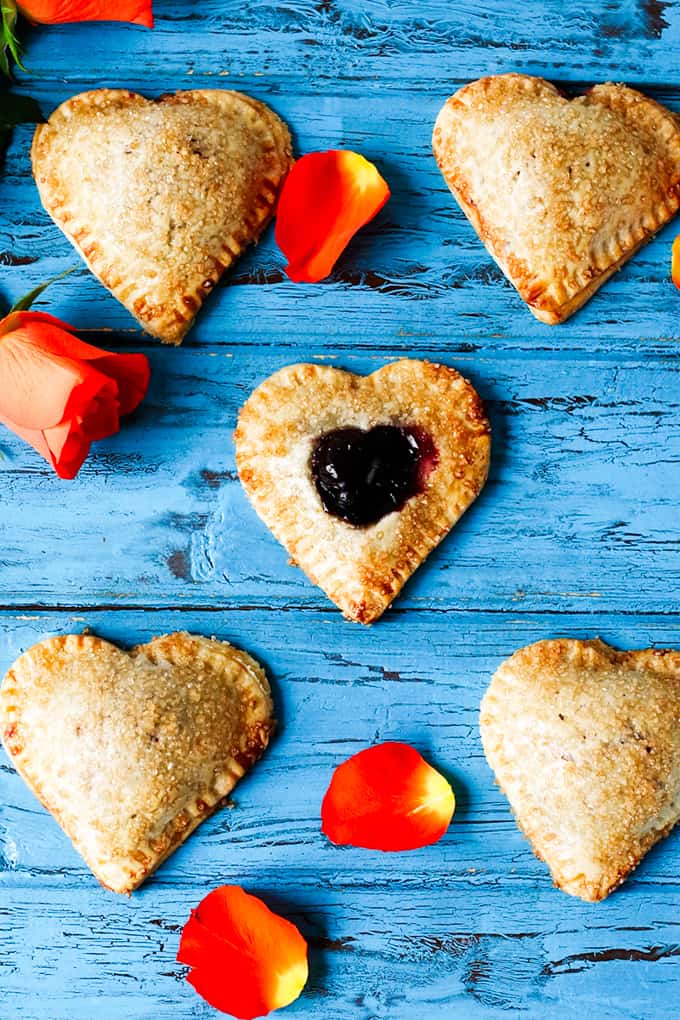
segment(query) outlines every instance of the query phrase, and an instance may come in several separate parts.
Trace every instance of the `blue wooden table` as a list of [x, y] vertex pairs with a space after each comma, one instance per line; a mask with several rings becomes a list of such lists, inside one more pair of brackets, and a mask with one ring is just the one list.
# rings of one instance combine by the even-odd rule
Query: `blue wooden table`
[[[569, 90], [606, 80], [626, 81], [680, 111], [680, 9], [657, 0], [452, 3], [448, 0], [293, 0], [289, 2], [157, 0], [155, 32], [114, 25], [27, 31], [27, 65], [17, 88], [38, 97], [46, 111], [83, 88], [124, 85], [151, 95], [192, 87], [240, 88], [270, 103], [293, 127], [297, 151], [353, 147], [375, 161], [392, 186], [393, 198], [341, 259], [329, 281], [312, 287], [288, 283], [270, 231], [215, 292], [181, 349], [160, 349], [82, 267], [47, 293], [38, 305], [73, 323], [93, 343], [148, 353], [154, 371], [149, 397], [116, 438], [100, 444], [74, 483], [60, 482], [33, 452], [4, 430], [0, 436], [0, 673], [29, 645], [47, 635], [86, 628], [127, 645], [179, 627], [228, 639], [261, 658], [272, 678], [281, 727], [268, 755], [235, 792], [236, 807], [213, 816], [129, 901], [101, 890], [60, 830], [0, 757], [0, 1020], [174, 1020], [212, 1016], [175, 963], [179, 926], [210, 887], [239, 882], [295, 921], [311, 943], [311, 975], [307, 990], [284, 1016], [312, 1020], [470, 1020], [508, 1016], [646, 1019], [677, 1016], [680, 997], [680, 840], [677, 835], [653, 851], [622, 890], [600, 905], [587, 905], [558, 892], [514, 824], [482, 755], [477, 726], [479, 700], [495, 667], [517, 647], [546, 636], [599, 636], [618, 647], [679, 646], [680, 297], [669, 278], [672, 224], [565, 325], [553, 329], [534, 320], [490, 260], [449, 195], [430, 152], [430, 133], [439, 106], [460, 84], [486, 73], [516, 70], [547, 76]], [[255, 385], [283, 364], [317, 359], [364, 373], [401, 354], [445, 360], [471, 378], [490, 410], [494, 442], [490, 481], [479, 500], [381, 621], [370, 629], [348, 624], [295, 568], [249, 507], [235, 474], [232, 434], [238, 408]], [[459, 801], [454, 823], [439, 845], [410, 854], [386, 855], [330, 846], [319, 832], [319, 805], [335, 764], [362, 747], [391, 737], [412, 742], [452, 778]], [[0, 294], [9, 300], [75, 263], [71, 248], [41, 208], [29, 169], [30, 128], [17, 129], [0, 181]]]

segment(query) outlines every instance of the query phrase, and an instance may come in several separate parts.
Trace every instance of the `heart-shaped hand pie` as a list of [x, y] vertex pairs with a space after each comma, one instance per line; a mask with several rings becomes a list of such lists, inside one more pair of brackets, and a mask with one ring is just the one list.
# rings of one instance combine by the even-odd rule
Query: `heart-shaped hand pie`
[[552, 325], [566, 319], [658, 229], [675, 214], [680, 204], [680, 121], [670, 111], [631, 88], [614, 84], [595, 85], [587, 94], [569, 101], [544, 79], [508, 73], [471, 82], [452, 96], [439, 113], [433, 135], [434, 153], [447, 184], [487, 248], [537, 318]]
[[651, 650], [619, 652], [599, 641], [546, 640], [519, 650], [498, 668], [481, 705], [480, 728], [485, 753], [522, 829], [532, 842], [535, 853], [547, 863], [557, 886], [589, 902], [603, 899], [626, 878], [655, 843], [667, 835], [680, 818], [680, 652]]
[[298, 564], [348, 618], [368, 624], [379, 617], [427, 555], [441, 541], [480, 492], [488, 472], [491, 433], [479, 397], [471, 385], [450, 367], [413, 360], [401, 360], [365, 377], [328, 367], [308, 364], [290, 366], [274, 374], [255, 390], [241, 410], [235, 436], [237, 465], [241, 481], [257, 512]]
[[0, 730], [5, 748], [29, 786], [64, 829], [104, 887], [126, 894], [141, 884], [198, 825], [224, 802], [232, 787], [263, 753], [273, 727], [270, 690], [264, 671], [249, 655], [222, 642], [175, 632], [126, 652], [97, 637], [71, 635], [52, 638], [33, 646], [16, 661], [5, 676], [0, 694]]
[[181, 92], [154, 102], [128, 91], [103, 89], [77, 95], [61, 105], [35, 133], [32, 152], [34, 174], [44, 207], [82, 255], [92, 271], [148, 332], [169, 343], [180, 343], [207, 294], [249, 243], [256, 240], [273, 214], [281, 185], [292, 163], [289, 129], [267, 106], [241, 93], [217, 90]]

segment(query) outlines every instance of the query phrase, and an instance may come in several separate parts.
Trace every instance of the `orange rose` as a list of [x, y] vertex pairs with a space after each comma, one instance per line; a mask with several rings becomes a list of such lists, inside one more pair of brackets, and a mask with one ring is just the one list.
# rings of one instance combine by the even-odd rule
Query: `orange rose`
[[148, 360], [143, 354], [117, 354], [101, 350], [81, 341], [68, 331], [72, 328], [50, 315], [25, 311], [13, 311], [0, 322], [0, 421], [36, 449], [52, 466], [60, 478], [74, 478], [88, 454], [92, 442], [114, 435], [119, 430], [119, 417], [135, 409], [146, 394], [150, 372]]

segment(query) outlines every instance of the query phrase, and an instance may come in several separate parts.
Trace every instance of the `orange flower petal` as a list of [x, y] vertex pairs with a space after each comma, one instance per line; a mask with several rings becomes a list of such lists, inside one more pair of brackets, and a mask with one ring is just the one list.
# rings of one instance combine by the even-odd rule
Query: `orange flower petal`
[[[147, 358], [141, 354], [120, 354], [107, 351], [86, 343], [70, 333], [70, 326], [45, 313], [21, 312], [11, 314], [5, 322], [11, 320], [15, 330], [18, 324], [26, 330], [25, 337], [46, 353], [82, 362], [95, 362], [98, 370], [118, 383], [119, 415], [128, 414], [137, 407], [146, 394], [150, 378], [150, 366]], [[0, 337], [4, 334], [0, 322]]]
[[18, 5], [22, 13], [32, 21], [45, 24], [90, 21], [120, 21], [138, 24], [153, 28], [152, 0], [87, 0], [20, 0]]
[[148, 360], [142, 354], [116, 354], [101, 350], [83, 342], [66, 331], [61, 323], [51, 317], [30, 313], [16, 313], [10, 317], [14, 329], [5, 333], [0, 322], [0, 413], [17, 424], [29, 428], [45, 429], [59, 423], [67, 412], [73, 409], [74, 397], [82, 403], [93, 389], [99, 390], [107, 380], [117, 384], [112, 391], [117, 398], [120, 414], [127, 414], [141, 402], [148, 386], [150, 372]]
[[91, 440], [79, 429], [74, 430], [71, 422], [44, 431], [25, 429], [5, 419], [0, 414], [0, 423], [5, 425], [37, 451], [53, 468], [60, 478], [68, 480], [75, 478], [90, 450]]
[[672, 273], [671, 273], [673, 282], [678, 289], [680, 289], [680, 235], [675, 240], [672, 247]]
[[[7, 419], [22, 427], [32, 429], [45, 429], [56, 425], [63, 420], [72, 393], [82, 385], [92, 370], [79, 361], [52, 355], [33, 342], [25, 329], [20, 329], [0, 339], [0, 413]], [[96, 372], [101, 382], [108, 382], [107, 378]]]
[[390, 197], [389, 187], [374, 165], [357, 153], [344, 150], [331, 150], [305, 155], [294, 165], [285, 181], [278, 204], [275, 234], [277, 243], [288, 260], [286, 273], [294, 282], [316, 282], [328, 276], [338, 258], [356, 232], [377, 214]]
[[193, 912], [183, 930], [177, 957], [178, 961], [192, 967], [187, 979], [201, 996], [212, 1006], [242, 1020], [252, 1020], [290, 1003], [300, 995], [308, 977], [307, 944], [295, 925], [275, 914], [260, 900], [237, 886], [222, 886], [210, 893]]
[[49, 314], [31, 311], [12, 311], [0, 321], [0, 337], [13, 331], [23, 325], [26, 325], [29, 321], [34, 322], [41, 322], [50, 325], [67, 332], [71, 330], [71, 326], [63, 321]]
[[149, 363], [143, 354], [117, 355], [86, 344], [70, 334], [64, 324], [50, 316], [38, 313], [22, 312], [12, 314], [0, 323], [0, 421], [33, 446], [54, 468], [61, 478], [74, 478], [88, 453], [92, 442], [118, 432], [120, 415], [133, 410], [145, 395], [149, 380]]
[[387, 742], [362, 751], [348, 759], [336, 769], [322, 805], [322, 830], [332, 842], [385, 851], [394, 851], [415, 849], [438, 841], [448, 828], [455, 808], [455, 798], [450, 785], [444, 777], [427, 763], [413, 747], [400, 742]]

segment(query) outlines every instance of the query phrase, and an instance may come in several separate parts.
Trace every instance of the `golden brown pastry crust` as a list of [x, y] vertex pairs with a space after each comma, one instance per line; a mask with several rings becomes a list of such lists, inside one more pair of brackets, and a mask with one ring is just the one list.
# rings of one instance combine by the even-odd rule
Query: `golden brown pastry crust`
[[680, 204], [680, 122], [670, 111], [633, 89], [617, 84], [601, 84], [571, 101], [544, 79], [517, 74], [506, 74], [473, 81], [451, 96], [438, 115], [433, 134], [433, 150], [446, 182], [485, 245], [536, 317], [551, 325], [565, 320], [662, 225], [674, 216]]
[[46, 124], [37, 126], [32, 147], [33, 170], [43, 205], [100, 280], [151, 334], [169, 343], [180, 343], [206, 296], [247, 245], [257, 239], [274, 212], [279, 190], [292, 162], [290, 136], [286, 125], [264, 104], [242, 93], [223, 90], [197, 90], [166, 96], [156, 102], [125, 90], [100, 89], [74, 96], [55, 110]]
[[668, 834], [680, 818], [680, 652], [669, 650], [616, 651], [601, 641], [545, 640], [521, 649], [499, 667], [481, 703], [480, 726], [484, 752], [516, 816], [518, 824], [530, 840], [537, 856], [546, 862], [558, 887], [589, 902], [603, 899], [624, 880], [653, 845]]
[[[364, 377], [330, 367], [308, 364], [292, 365], [274, 374], [255, 390], [241, 410], [235, 435], [237, 467], [243, 486], [259, 515], [304, 571], [350, 619], [369, 624], [381, 615], [413, 572], [455, 524], [482, 489], [488, 471], [491, 431], [480, 400], [472, 385], [450, 367], [405, 358]], [[367, 527], [354, 527], [324, 511], [311, 476], [310, 461], [314, 438], [332, 430], [349, 426], [365, 429], [388, 423], [420, 426], [428, 432], [437, 447], [439, 462], [428, 478], [424, 492], [409, 499], [402, 509]]]
[[222, 805], [237, 781], [263, 753], [273, 727], [271, 694], [264, 671], [250, 656], [227, 643], [175, 632], [126, 652], [95, 636], [69, 635], [48, 639], [30, 648], [9, 668], [0, 690], [0, 735], [13, 763], [38, 798], [61, 825], [102, 885], [116, 892], [128, 893], [140, 885], [205, 818]]

